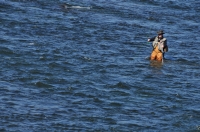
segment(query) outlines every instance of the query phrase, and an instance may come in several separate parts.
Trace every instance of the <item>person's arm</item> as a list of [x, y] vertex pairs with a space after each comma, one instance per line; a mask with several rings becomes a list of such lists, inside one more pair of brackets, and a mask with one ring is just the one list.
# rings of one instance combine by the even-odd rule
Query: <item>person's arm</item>
[[168, 50], [167, 39], [164, 41], [164, 46], [163, 50], [164, 52], [168, 52]]
[[154, 41], [156, 37], [151, 37], [153, 38], [148, 38], [148, 42], [150, 42]]

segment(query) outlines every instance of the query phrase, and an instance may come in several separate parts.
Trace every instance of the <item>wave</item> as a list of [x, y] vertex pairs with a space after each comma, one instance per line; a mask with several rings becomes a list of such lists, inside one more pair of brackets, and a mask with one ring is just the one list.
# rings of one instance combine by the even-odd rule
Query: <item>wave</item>
[[91, 7], [86, 7], [77, 5], [73, 5], [66, 3], [67, 4], [62, 4], [61, 7], [65, 9], [91, 9]]

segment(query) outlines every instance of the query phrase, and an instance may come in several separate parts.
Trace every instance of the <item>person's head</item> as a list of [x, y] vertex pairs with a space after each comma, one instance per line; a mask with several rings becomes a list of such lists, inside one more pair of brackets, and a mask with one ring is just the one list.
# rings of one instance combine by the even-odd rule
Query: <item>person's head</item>
[[157, 32], [158, 36], [158, 38], [162, 39], [163, 38], [163, 34], [165, 34], [163, 30], [161, 30]]

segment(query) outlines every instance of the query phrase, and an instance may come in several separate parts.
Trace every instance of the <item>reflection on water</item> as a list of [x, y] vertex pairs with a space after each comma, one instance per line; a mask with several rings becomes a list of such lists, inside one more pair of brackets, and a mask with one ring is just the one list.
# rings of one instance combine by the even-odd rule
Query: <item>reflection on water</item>
[[150, 66], [157, 68], [161, 68], [164, 64], [164, 59], [163, 61], [159, 61], [153, 60], [151, 61], [150, 62]]

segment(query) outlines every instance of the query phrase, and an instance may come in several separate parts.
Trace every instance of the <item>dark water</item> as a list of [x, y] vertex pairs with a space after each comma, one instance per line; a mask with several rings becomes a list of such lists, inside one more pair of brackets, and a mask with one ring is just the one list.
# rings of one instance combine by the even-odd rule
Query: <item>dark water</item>
[[[39, 0], [0, 0], [0, 75], [0, 131], [30, 131], [139, 131], [170, 131], [179, 132], [183, 131], [194, 132], [200, 131], [200, 54], [199, 50], [200, 38], [200, 28], [199, 24], [200, 18], [200, 2], [196, 0], [104, 0], [53, 0], [49, 1]], [[145, 58], [151, 54], [151, 43], [147, 43], [147, 38], [154, 36], [159, 29], [163, 29], [166, 33], [165, 36], [168, 40], [169, 52], [165, 55], [166, 59], [163, 64], [156, 62], [151, 62]], [[70, 8], [63, 8], [65, 2]]]

